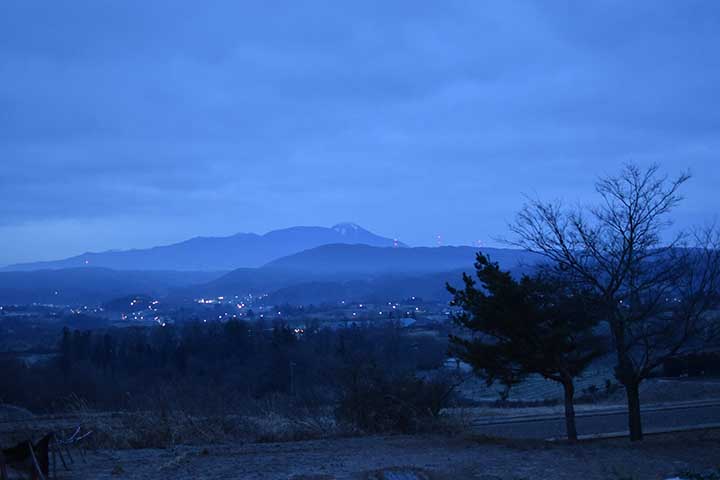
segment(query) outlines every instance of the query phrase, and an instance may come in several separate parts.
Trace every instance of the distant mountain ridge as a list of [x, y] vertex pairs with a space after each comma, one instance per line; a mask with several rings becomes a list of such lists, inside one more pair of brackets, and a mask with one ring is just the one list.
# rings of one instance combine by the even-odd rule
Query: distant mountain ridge
[[[480, 250], [475, 247], [421, 247], [393, 248], [358, 245], [330, 244], [307, 250], [272, 261], [258, 269], [238, 269], [202, 285], [195, 285], [186, 289], [186, 293], [193, 292], [197, 295], [230, 295], [270, 293], [271, 297], [282, 298], [287, 301], [298, 301], [304, 297], [316, 299], [329, 299], [337, 294], [340, 298], [355, 298], [359, 295], [378, 297], [385, 295], [398, 295], [402, 292], [417, 291], [431, 292], [434, 298], [445, 298], [445, 281], [458, 281], [463, 271], [470, 273], [474, 270], [475, 255]], [[529, 272], [543, 260], [540, 255], [524, 250], [493, 248], [481, 248], [482, 252], [502, 267], [518, 274]]]
[[396, 249], [362, 245], [330, 244], [310, 249], [269, 262], [262, 268], [290, 271], [304, 271], [318, 275], [351, 273], [372, 274], [399, 273], [428, 273], [448, 271], [465, 268], [471, 270], [475, 260], [476, 252], [481, 251], [493, 261], [500, 263], [504, 268], [513, 269], [523, 262], [533, 264], [539, 262], [539, 255], [523, 250], [494, 248], [479, 248], [467, 246], [421, 247]]
[[[239, 268], [229, 272], [137, 270], [116, 270], [94, 267], [0, 272], [0, 303], [96, 304], [127, 295], [167, 296], [180, 302], [193, 298], [253, 294], [268, 294], [267, 302], [308, 304], [344, 300], [399, 299], [415, 294], [428, 300], [447, 301], [445, 282], [456, 284], [461, 281], [461, 272], [473, 272], [473, 263], [478, 249], [474, 247], [427, 247], [405, 248], [375, 247], [359, 244], [327, 244], [273, 260], [258, 268]], [[483, 248], [482, 252], [505, 268], [516, 274], [530, 272], [541, 259], [538, 255], [522, 250]]]
[[122, 296], [141, 294], [157, 296], [163, 296], [178, 288], [187, 287], [194, 284], [204, 284], [222, 274], [218, 272], [134, 271], [120, 271], [103, 268], [70, 268], [50, 270], [0, 272], [0, 304], [27, 304], [31, 303], [52, 304], [78, 304], [87, 303], [94, 305]]
[[377, 235], [353, 223], [341, 223], [329, 228], [325, 227], [301, 226], [271, 231], [262, 235], [251, 233], [240, 233], [226, 237], [197, 237], [178, 243], [144, 249], [124, 250], [113, 250], [102, 252], [89, 252], [62, 260], [16, 264], [5, 267], [1, 271], [27, 271], [87, 267], [109, 268], [116, 270], [209, 271], [226, 271], [242, 268], [258, 267], [278, 258], [323, 245], [330, 244], [361, 244], [380, 247], [406, 246], [394, 240]]

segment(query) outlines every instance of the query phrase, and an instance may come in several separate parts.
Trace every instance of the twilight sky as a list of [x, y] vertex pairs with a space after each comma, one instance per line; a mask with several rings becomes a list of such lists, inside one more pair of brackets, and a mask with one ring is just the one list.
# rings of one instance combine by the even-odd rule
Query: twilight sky
[[413, 245], [434, 244], [439, 233], [446, 244], [494, 243], [523, 201], [522, 194], [589, 202], [595, 175], [615, 172], [623, 162], [660, 163], [669, 174], [689, 169], [695, 176], [684, 192], [688, 198], [676, 215], [680, 226], [714, 220], [720, 203], [720, 1], [421, 1], [287, 1], [5, 0], [0, 3], [0, 264], [58, 258], [91, 250], [152, 246], [200, 235], [226, 235], [242, 231], [262, 232], [293, 225], [328, 225], [347, 220]]

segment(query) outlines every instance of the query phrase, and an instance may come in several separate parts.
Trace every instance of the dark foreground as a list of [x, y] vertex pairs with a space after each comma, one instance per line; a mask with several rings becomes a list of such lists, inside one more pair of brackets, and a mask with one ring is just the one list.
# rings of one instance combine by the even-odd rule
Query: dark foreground
[[[178, 447], [173, 449], [101, 450], [89, 454], [87, 463], [77, 462], [72, 473], [63, 473], [59, 478], [94, 479], [275, 479], [307, 478], [322, 479], [362, 479], [379, 478], [375, 471], [394, 467], [415, 469], [419, 474], [416, 478], [439, 479], [588, 479], [664, 479], [686, 470], [703, 471], [720, 465], [720, 430], [703, 431], [650, 436], [643, 443], [633, 444], [623, 439], [591, 441], [575, 445], [527, 440], [497, 440], [485, 438], [450, 438], [446, 436], [414, 436], [364, 437], [284, 443], [217, 445], [205, 447]], [[412, 478], [400, 475], [392, 475], [385, 478]]]

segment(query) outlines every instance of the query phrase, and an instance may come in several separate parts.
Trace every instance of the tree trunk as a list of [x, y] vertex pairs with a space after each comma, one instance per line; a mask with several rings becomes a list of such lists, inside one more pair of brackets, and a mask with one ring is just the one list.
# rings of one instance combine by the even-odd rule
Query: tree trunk
[[566, 430], [567, 437], [570, 442], [577, 442], [577, 432], [575, 420], [574, 401], [574, 385], [572, 380], [563, 382]]
[[632, 366], [632, 363], [627, 353], [628, 349], [625, 344], [625, 334], [620, 316], [616, 314], [614, 321], [610, 325], [612, 330], [618, 359], [618, 364], [615, 369], [615, 375], [619, 382], [625, 387], [627, 400], [628, 412], [628, 422], [630, 437], [631, 441], [639, 441], [643, 439], [642, 430], [639, 393], [639, 381]]
[[634, 381], [625, 385], [627, 397], [628, 411], [628, 422], [631, 441], [639, 441], [643, 439], [639, 393], [639, 382]]

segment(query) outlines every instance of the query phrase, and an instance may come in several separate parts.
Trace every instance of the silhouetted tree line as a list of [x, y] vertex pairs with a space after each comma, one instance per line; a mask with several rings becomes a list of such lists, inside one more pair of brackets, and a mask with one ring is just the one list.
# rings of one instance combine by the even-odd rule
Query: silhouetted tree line
[[[369, 419], [377, 416], [371, 409], [387, 410], [390, 406], [419, 401], [418, 393], [427, 383], [416, 376], [416, 371], [440, 367], [446, 358], [447, 342], [443, 337], [414, 336], [395, 325], [334, 330], [311, 326], [300, 333], [287, 325], [233, 320], [224, 323], [193, 322], [179, 325], [121, 328], [98, 331], [62, 330], [56, 359], [28, 366], [12, 359], [0, 362], [0, 377], [14, 380], [0, 383], [0, 400], [40, 411], [57, 411], [63, 408], [68, 397], [76, 395], [98, 409], [152, 409], [158, 397], [150, 392], [162, 390], [165, 396], [172, 395], [174, 404], [189, 411], [201, 412], [210, 408], [241, 409], [245, 399], [260, 399], [272, 395], [286, 395], [305, 405], [345, 405], [344, 412], [357, 411]], [[443, 393], [423, 397], [429, 406], [418, 407], [424, 414], [433, 415], [432, 405]], [[357, 397], [373, 390], [381, 397], [368, 404]], [[358, 409], [348, 409], [346, 405], [355, 405]]]

